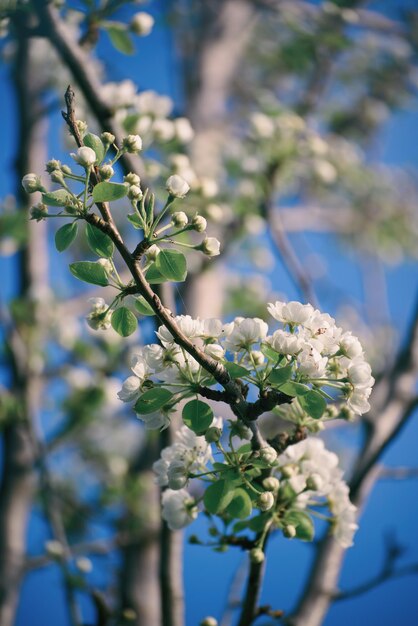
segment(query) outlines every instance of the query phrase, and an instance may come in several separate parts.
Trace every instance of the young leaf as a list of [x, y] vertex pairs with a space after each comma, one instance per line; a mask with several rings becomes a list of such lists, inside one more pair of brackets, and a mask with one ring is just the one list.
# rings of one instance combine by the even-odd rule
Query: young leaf
[[250, 371], [243, 367], [237, 364], [230, 362], [226, 362], [224, 365], [230, 376], [234, 379], [249, 375]]
[[317, 419], [321, 418], [326, 408], [327, 404], [326, 400], [324, 398], [318, 391], [313, 390], [304, 395], [299, 397], [299, 402], [302, 407], [312, 418]]
[[187, 264], [185, 256], [182, 253], [175, 250], [167, 250], [165, 249], [160, 251], [156, 259], [156, 267], [163, 276], [168, 280], [176, 282], [181, 282], [185, 280], [187, 273]]
[[137, 310], [140, 314], [146, 316], [150, 316], [155, 315], [155, 313], [151, 306], [148, 303], [143, 296], [138, 296], [140, 297], [136, 298], [134, 303]]
[[219, 480], [212, 484], [206, 489], [203, 500], [206, 509], [209, 513], [216, 514], [221, 513], [228, 505], [231, 501], [234, 494], [234, 490], [230, 488], [230, 486], [226, 480]]
[[93, 189], [92, 195], [95, 202], [111, 202], [126, 196], [129, 187], [125, 184], [114, 183], [108, 182], [99, 182]]
[[155, 263], [152, 263], [148, 269], [145, 275], [146, 280], [151, 284], [160, 284], [166, 282], [167, 280], [160, 272], [157, 268]]
[[123, 337], [126, 337], [134, 333], [137, 328], [137, 319], [133, 313], [126, 307], [123, 306], [118, 308], [112, 313], [111, 320], [111, 324], [114, 329], [117, 333]]
[[226, 511], [231, 517], [241, 519], [245, 519], [251, 514], [252, 510], [252, 504], [251, 499], [247, 492], [244, 489], [236, 488], [233, 494], [233, 498], [228, 506], [227, 505]]
[[83, 139], [85, 146], [90, 147], [95, 153], [97, 158], [97, 162], [99, 165], [103, 161], [105, 154], [105, 149], [103, 144], [100, 138], [96, 135], [91, 133], [87, 133]]
[[86, 228], [86, 233], [88, 244], [91, 250], [100, 257], [111, 258], [113, 254], [114, 249], [114, 245], [110, 238], [93, 225], [87, 223]]
[[212, 422], [214, 416], [212, 408], [204, 402], [194, 399], [187, 403], [183, 408], [182, 415], [184, 423], [194, 432], [198, 435], [204, 434]]
[[135, 213], [131, 214], [127, 214], [127, 218], [132, 224], [136, 229], [143, 229], [144, 225], [142, 219]]
[[134, 409], [138, 414], [150, 414], [160, 409], [172, 399], [173, 394], [165, 388], [156, 387], [144, 392], [136, 402]]
[[82, 261], [70, 264], [70, 270], [73, 275], [80, 280], [88, 283], [103, 286], [108, 286], [108, 278], [104, 269], [100, 264], [87, 261]]
[[311, 389], [309, 387], [303, 384], [289, 381], [279, 386], [279, 390], [287, 395], [292, 396], [301, 396], [308, 393]]
[[292, 365], [288, 365], [277, 369], [273, 369], [268, 378], [269, 381], [273, 384], [280, 384], [284, 383], [290, 379], [293, 371]]
[[64, 189], [58, 189], [58, 190], [45, 193], [42, 194], [42, 202], [49, 206], [64, 206], [73, 204], [73, 199], [69, 192]]
[[64, 225], [57, 230], [55, 234], [55, 244], [57, 251], [61, 252], [67, 249], [71, 244], [74, 240], [77, 234], [78, 229], [77, 222], [72, 222], [74, 223]]
[[114, 23], [109, 23], [105, 26], [110, 38], [113, 45], [116, 49], [124, 54], [128, 55], [132, 55], [134, 51], [134, 46], [130, 36], [127, 31], [126, 25], [113, 22]]

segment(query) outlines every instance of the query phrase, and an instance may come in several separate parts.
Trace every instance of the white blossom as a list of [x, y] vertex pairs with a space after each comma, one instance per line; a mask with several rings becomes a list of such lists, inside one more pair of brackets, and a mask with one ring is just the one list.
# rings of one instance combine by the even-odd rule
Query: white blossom
[[268, 338], [268, 341], [274, 350], [281, 354], [286, 355], [294, 355], [298, 353], [303, 347], [303, 343], [298, 336], [279, 329], [273, 333], [272, 337]]
[[305, 305], [295, 301], [287, 303], [276, 301], [276, 304], [269, 303], [267, 308], [271, 316], [278, 321], [290, 324], [303, 324], [310, 318], [314, 311], [313, 307], [309, 304]]
[[194, 500], [186, 489], [175, 491], [168, 489], [162, 494], [162, 517], [167, 523], [170, 530], [178, 530], [190, 524], [197, 516], [198, 512]]
[[189, 143], [193, 139], [194, 135], [194, 131], [188, 119], [184, 117], [179, 117], [174, 120], [174, 125], [176, 137], [180, 143], [184, 144]]

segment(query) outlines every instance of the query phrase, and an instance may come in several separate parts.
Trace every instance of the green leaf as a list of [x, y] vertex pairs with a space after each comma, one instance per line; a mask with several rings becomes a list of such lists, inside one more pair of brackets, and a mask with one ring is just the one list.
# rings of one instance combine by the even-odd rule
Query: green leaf
[[237, 364], [231, 362], [227, 362], [223, 364], [225, 368], [228, 372], [232, 379], [234, 379], [249, 375], [251, 372], [247, 369]]
[[129, 187], [125, 184], [114, 183], [108, 182], [99, 182], [93, 189], [92, 195], [95, 202], [111, 202], [126, 196]]
[[291, 378], [293, 371], [293, 365], [288, 365], [277, 369], [273, 369], [268, 378], [269, 381], [273, 384], [281, 384], [287, 381]]
[[137, 414], [148, 414], [159, 410], [172, 399], [173, 395], [170, 391], [164, 388], [156, 387], [147, 391], [143, 394], [140, 397], [137, 401], [134, 408]]
[[163, 276], [168, 280], [175, 282], [182, 282], [186, 279], [187, 273], [187, 264], [185, 256], [182, 253], [175, 250], [167, 250], [165, 249], [160, 251], [156, 259], [156, 267]]
[[145, 275], [145, 277], [148, 283], [153, 284], [160, 284], [166, 282], [167, 280], [160, 272], [157, 268], [155, 263], [152, 263], [148, 269]]
[[135, 213], [127, 215], [127, 219], [131, 222], [134, 227], [134, 228], [143, 230], [144, 226], [142, 219]]
[[206, 489], [203, 500], [206, 510], [212, 514], [219, 514], [226, 508], [231, 501], [234, 495], [234, 490], [230, 486], [226, 480], [219, 480], [212, 484]]
[[139, 296], [139, 297], [135, 299], [134, 303], [137, 310], [141, 315], [147, 316], [151, 316], [155, 315], [155, 313], [151, 306], [148, 303], [143, 296]]
[[127, 27], [125, 24], [114, 22], [108, 23], [105, 26], [110, 38], [113, 45], [116, 49], [124, 54], [128, 55], [132, 55], [135, 49], [131, 38], [127, 31]]
[[103, 161], [105, 154], [105, 149], [103, 144], [100, 138], [96, 135], [91, 133], [87, 133], [83, 139], [85, 146], [90, 147], [95, 153], [97, 158], [97, 162], [99, 165]]
[[104, 269], [100, 264], [87, 261], [82, 261], [70, 264], [70, 270], [73, 275], [80, 280], [88, 283], [103, 286], [108, 286], [108, 278]]
[[198, 435], [204, 434], [212, 422], [214, 416], [212, 408], [206, 403], [195, 399], [190, 401], [183, 407], [182, 416], [184, 423], [194, 432]]
[[100, 257], [111, 258], [113, 254], [114, 250], [114, 245], [110, 238], [106, 234], [101, 232], [98, 228], [90, 224], [86, 224], [86, 233], [88, 244], [91, 250]]
[[57, 230], [55, 234], [55, 244], [57, 251], [61, 252], [67, 249], [71, 244], [74, 240], [77, 234], [78, 229], [77, 222], [72, 222], [74, 223], [64, 225]]
[[126, 337], [134, 333], [137, 328], [137, 319], [135, 315], [126, 307], [123, 306], [118, 308], [112, 313], [111, 320], [111, 324], [114, 329], [117, 333], [123, 337]]
[[309, 387], [303, 384], [295, 382], [290, 382], [290, 381], [280, 385], [279, 390], [287, 395], [292, 396], [301, 396], [308, 393], [311, 389]]
[[271, 512], [265, 512], [258, 515], [256, 516], [251, 519], [248, 524], [249, 528], [255, 532], [261, 532], [264, 528], [266, 524], [271, 518]]
[[276, 363], [281, 357], [269, 344], [263, 343], [260, 346], [260, 348], [261, 352], [269, 359]]
[[237, 488], [233, 494], [233, 498], [228, 506], [227, 505], [226, 511], [231, 517], [241, 519], [245, 519], [251, 514], [252, 510], [252, 504], [251, 499], [247, 492], [241, 488]]
[[69, 192], [64, 189], [58, 189], [58, 190], [45, 193], [42, 194], [42, 199], [43, 203], [49, 206], [60, 206], [73, 205], [74, 201], [73, 197], [69, 193]]
[[306, 512], [302, 511], [298, 511], [294, 510], [287, 514], [285, 519], [285, 523], [295, 526], [296, 530], [296, 537], [304, 541], [312, 541], [314, 536], [314, 525], [312, 519]]
[[299, 402], [302, 407], [312, 418], [317, 419], [321, 418], [327, 406], [327, 402], [324, 398], [318, 391], [313, 390], [304, 395], [299, 397]]

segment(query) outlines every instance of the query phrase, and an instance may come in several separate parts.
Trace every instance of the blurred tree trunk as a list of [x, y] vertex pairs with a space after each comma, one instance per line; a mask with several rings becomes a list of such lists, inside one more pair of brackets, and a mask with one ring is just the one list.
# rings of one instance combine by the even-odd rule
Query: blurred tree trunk
[[[8, 355], [12, 377], [11, 389], [16, 409], [9, 417], [3, 432], [2, 478], [0, 488], [0, 625], [13, 626], [26, 554], [26, 533], [35, 487], [36, 446], [33, 431], [41, 401], [42, 391], [40, 344], [42, 332], [42, 310], [38, 303], [48, 293], [46, 223], [25, 222], [27, 238], [25, 246], [18, 252], [16, 281], [18, 282], [17, 295], [19, 307], [18, 321], [11, 321], [7, 336]], [[39, 115], [39, 86], [30, 61], [37, 43], [24, 38], [21, 32], [23, 24], [20, 18], [16, 18], [15, 28], [21, 34], [15, 56], [13, 77], [14, 81], [19, 133], [16, 139], [16, 172], [18, 189], [16, 194], [19, 210], [27, 212], [27, 197], [20, 185], [21, 177], [30, 171], [40, 174], [42, 165], [45, 161], [45, 125]]]

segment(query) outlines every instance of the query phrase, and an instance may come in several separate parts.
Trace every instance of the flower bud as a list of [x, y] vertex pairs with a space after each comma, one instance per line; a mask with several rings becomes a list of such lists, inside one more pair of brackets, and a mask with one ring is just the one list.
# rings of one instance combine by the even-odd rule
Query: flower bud
[[88, 573], [92, 571], [93, 567], [91, 560], [86, 557], [80, 557], [76, 559], [75, 564], [78, 570], [84, 573]]
[[99, 169], [99, 173], [101, 178], [105, 180], [109, 179], [114, 175], [114, 171], [113, 167], [109, 164], [103, 164]]
[[183, 488], [187, 483], [187, 478], [188, 477], [183, 474], [174, 474], [168, 477], [168, 485], [170, 489], [175, 490], [179, 490]]
[[64, 185], [65, 181], [64, 180], [64, 176], [62, 171], [60, 170], [55, 170], [51, 172], [50, 177], [52, 182]]
[[215, 443], [219, 441], [222, 435], [222, 431], [220, 428], [216, 427], [209, 427], [205, 434], [205, 440], [209, 443]]
[[67, 165], [62, 165], [61, 168], [62, 172], [67, 175], [67, 174], [71, 174], [72, 172], [71, 168]]
[[131, 172], [124, 176], [123, 180], [130, 185], [140, 186], [140, 177], [136, 174], [132, 172]]
[[322, 488], [324, 482], [321, 476], [317, 473], [313, 473], [307, 478], [306, 485], [309, 490], [318, 491]]
[[251, 351], [250, 355], [255, 366], [259, 366], [263, 364], [265, 360], [265, 358], [262, 352], [260, 351]]
[[256, 503], [258, 508], [262, 511], [266, 511], [272, 508], [275, 500], [273, 495], [270, 491], [266, 491], [259, 496]]
[[136, 185], [131, 185], [128, 190], [127, 194], [129, 199], [134, 200], [139, 200], [144, 196], [140, 187]]
[[283, 529], [283, 533], [285, 537], [290, 538], [294, 538], [296, 535], [296, 530], [295, 526], [288, 524]]
[[254, 548], [249, 552], [251, 562], [254, 563], [261, 563], [264, 561], [265, 557], [264, 552], [259, 548]]
[[113, 271], [113, 267], [111, 261], [107, 258], [99, 258], [97, 262], [99, 264], [100, 264], [108, 275], [112, 273]]
[[277, 457], [277, 453], [275, 449], [270, 446], [262, 447], [259, 451], [259, 458], [265, 462], [269, 464], [273, 464], [276, 461]]
[[33, 173], [30, 173], [25, 175], [22, 179], [22, 185], [24, 189], [27, 193], [33, 193], [37, 191], [46, 191], [42, 184], [41, 179], [39, 176]]
[[129, 153], [137, 153], [141, 151], [142, 147], [142, 138], [138, 135], [129, 135], [122, 140], [122, 147]]
[[199, 232], [203, 232], [206, 230], [207, 226], [207, 221], [204, 217], [199, 215], [195, 215], [192, 220], [192, 224], [194, 228], [195, 231]]
[[211, 616], [207, 616], [200, 622], [200, 626], [218, 626], [218, 622], [215, 618]]
[[173, 213], [172, 218], [172, 225], [178, 228], [182, 228], [185, 227], [188, 223], [188, 218], [186, 214], [184, 212], [180, 211], [181, 212], [177, 212]]
[[220, 242], [216, 238], [212, 237], [206, 237], [200, 245], [195, 247], [196, 250], [200, 250], [206, 255], [210, 257], [216, 256], [220, 254]]
[[147, 259], [154, 261], [155, 261], [157, 257], [161, 250], [160, 249], [156, 244], [152, 244], [146, 251]]
[[62, 543], [57, 540], [50, 540], [45, 542], [45, 547], [47, 554], [48, 554], [53, 557], [60, 557], [64, 555], [64, 547]]
[[108, 147], [111, 145], [115, 142], [115, 137], [112, 133], [108, 132], [103, 132], [100, 136], [102, 143], [106, 146], [104, 147]]
[[80, 165], [86, 169], [90, 169], [96, 162], [97, 158], [94, 150], [87, 146], [83, 146], [77, 149], [77, 153], [71, 153], [70, 156]]
[[81, 120], [76, 120], [76, 125], [81, 136], [84, 136], [87, 131], [88, 127], [87, 123], [85, 121]]
[[53, 159], [51, 160], [49, 160], [46, 164], [46, 171], [49, 173], [51, 173], [56, 170], [60, 170], [61, 168], [61, 164], [59, 160]]
[[32, 220], [41, 221], [47, 217], [48, 215], [48, 206], [43, 203], [38, 203], [38, 204], [30, 208], [30, 219]]
[[166, 188], [171, 196], [179, 198], [183, 198], [187, 194], [190, 189], [189, 185], [181, 176], [177, 175], [172, 175], [167, 179], [166, 184]]
[[134, 610], [130, 608], [127, 608], [122, 611], [122, 616], [124, 620], [128, 621], [132, 621], [136, 620], [137, 615], [135, 611], [136, 610]]
[[280, 484], [279, 480], [276, 477], [270, 476], [264, 479], [262, 483], [264, 489], [268, 490], [266, 491], [273, 492], [278, 491]]
[[154, 23], [154, 18], [149, 14], [145, 12], [138, 12], [133, 16], [129, 25], [130, 30], [135, 34], [141, 36], [145, 36], [149, 35], [152, 30]]

